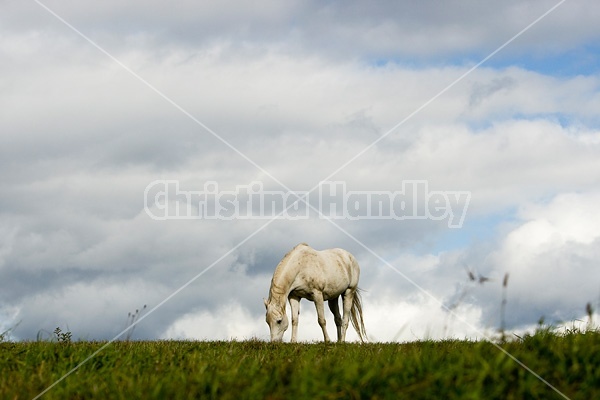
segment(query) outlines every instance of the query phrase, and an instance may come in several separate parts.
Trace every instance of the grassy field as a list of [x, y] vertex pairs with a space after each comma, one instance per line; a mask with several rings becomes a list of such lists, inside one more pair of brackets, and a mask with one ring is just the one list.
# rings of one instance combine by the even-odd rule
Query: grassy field
[[[260, 341], [220, 342], [159, 341], [145, 342], [113, 342], [80, 368], [45, 394], [42, 399], [130, 399], [134, 398], [169, 399], [207, 398], [224, 399], [277, 399], [406, 398], [515, 399], [534, 398], [553, 399], [561, 396], [489, 342], [449, 341], [425, 341], [402, 344], [381, 343], [363, 344], [274, 344]], [[600, 335], [598, 331], [555, 334], [546, 329], [519, 340], [502, 344], [502, 347], [571, 399], [600, 399]], [[62, 342], [0, 342], [0, 399], [33, 398], [104, 344], [100, 342], [73, 342], [64, 339]]]

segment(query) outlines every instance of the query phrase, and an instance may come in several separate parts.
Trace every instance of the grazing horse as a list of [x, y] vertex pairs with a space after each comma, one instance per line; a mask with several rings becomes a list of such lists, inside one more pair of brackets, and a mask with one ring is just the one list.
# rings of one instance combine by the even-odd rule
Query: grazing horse
[[[276, 268], [272, 279], [268, 299], [264, 300], [266, 308], [266, 321], [270, 329], [271, 341], [281, 341], [284, 333], [288, 327], [288, 319], [286, 313], [286, 301], [290, 302], [292, 321], [292, 331], [291, 342], [297, 342], [297, 332], [300, 300], [304, 298], [314, 302], [318, 317], [318, 322], [323, 332], [325, 342], [330, 341], [326, 328], [326, 320], [324, 314], [324, 301], [328, 301], [328, 305], [334, 316], [337, 329], [337, 338], [339, 342], [345, 341], [346, 332], [350, 319], [362, 342], [366, 341], [366, 334], [362, 316], [362, 306], [358, 286], [360, 272], [358, 263], [352, 254], [342, 249], [332, 249], [320, 251], [316, 251], [305, 243], [301, 243], [288, 252]], [[341, 296], [343, 300], [343, 318], [340, 314], [338, 298]]]

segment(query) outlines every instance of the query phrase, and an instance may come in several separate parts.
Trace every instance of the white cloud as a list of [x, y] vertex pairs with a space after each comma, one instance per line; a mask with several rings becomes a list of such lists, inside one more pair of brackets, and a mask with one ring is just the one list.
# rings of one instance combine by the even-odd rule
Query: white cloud
[[549, 316], [565, 320], [583, 315], [586, 302], [596, 303], [600, 295], [600, 270], [595, 266], [600, 249], [600, 227], [597, 210], [597, 205], [600, 198], [597, 192], [577, 194], [563, 194], [556, 197], [548, 205], [534, 205], [525, 209], [522, 213], [525, 222], [506, 237], [497, 255], [499, 262], [503, 262], [511, 272], [511, 292], [517, 293], [519, 303], [531, 303], [533, 307], [542, 307], [547, 303]]
[[461, 339], [470, 339], [488, 337], [492, 334], [488, 328], [480, 326], [481, 308], [467, 304], [450, 312], [440, 307], [438, 302], [424, 296], [420, 296], [412, 302], [393, 300], [384, 301], [375, 299], [369, 303], [369, 312], [366, 316], [368, 333], [371, 332], [372, 340], [388, 342], [389, 341], [410, 341], [432, 339], [432, 340], [451, 337]]
[[469, 250], [463, 255], [464, 259], [483, 269], [483, 273], [495, 279], [485, 284], [486, 290], [478, 291], [471, 302], [484, 308], [484, 318], [492, 319], [499, 311], [501, 285], [504, 274], [509, 273], [507, 292], [508, 299], [506, 320], [511, 327], [532, 323], [543, 317], [550, 323], [567, 323], [576, 319], [584, 319], [586, 303], [590, 303], [597, 309], [600, 293], [600, 277], [596, 262], [599, 255], [600, 232], [596, 210], [599, 198], [597, 191], [559, 194], [546, 202], [529, 202], [523, 205], [518, 217], [518, 222], [497, 240], [496, 249], [482, 257], [469, 254]]
[[183, 339], [206, 340], [245, 340], [256, 338], [267, 340], [269, 336], [264, 334], [267, 327], [264, 321], [257, 318], [246, 310], [238, 303], [230, 303], [230, 304], [219, 307], [212, 311], [203, 311], [184, 315], [172, 324], [160, 337], [164, 339]]

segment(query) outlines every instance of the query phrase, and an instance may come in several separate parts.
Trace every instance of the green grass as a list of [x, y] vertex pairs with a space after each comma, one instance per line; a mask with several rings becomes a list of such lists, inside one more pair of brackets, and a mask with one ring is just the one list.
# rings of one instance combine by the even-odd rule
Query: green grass
[[[403, 398], [490, 399], [561, 398], [558, 394], [488, 342], [451, 341], [426, 341], [401, 344], [382, 343], [364, 344], [275, 344], [258, 341], [228, 342], [183, 342], [179, 341], [121, 342], [113, 343], [44, 395], [43, 399], [134, 399], [139, 398], [162, 399], [212, 398], [219, 399], [282, 399]], [[555, 334], [548, 330], [543, 330], [519, 340], [500, 345], [571, 399], [600, 398], [600, 334], [596, 331]], [[104, 344], [100, 342], [67, 342], [0, 342], [0, 399], [33, 398]]]

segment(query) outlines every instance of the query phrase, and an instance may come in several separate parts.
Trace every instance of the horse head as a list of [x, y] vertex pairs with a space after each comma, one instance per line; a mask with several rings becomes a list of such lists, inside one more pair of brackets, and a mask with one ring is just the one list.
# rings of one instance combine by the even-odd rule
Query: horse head
[[265, 305], [266, 309], [266, 321], [269, 326], [270, 330], [271, 341], [282, 341], [283, 335], [287, 329], [289, 324], [287, 315], [285, 311], [285, 302], [283, 307], [277, 304], [264, 300]]

